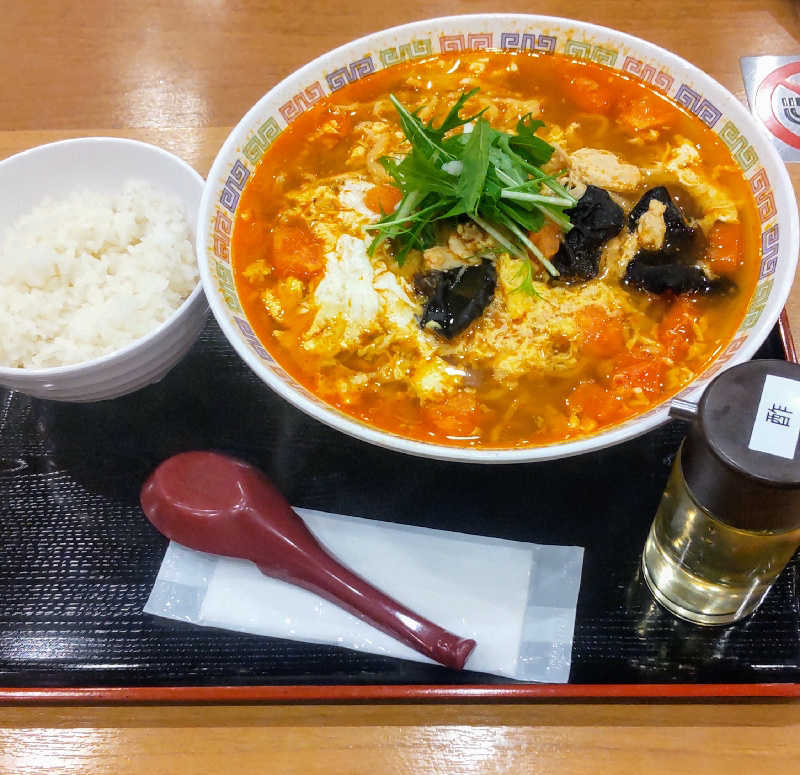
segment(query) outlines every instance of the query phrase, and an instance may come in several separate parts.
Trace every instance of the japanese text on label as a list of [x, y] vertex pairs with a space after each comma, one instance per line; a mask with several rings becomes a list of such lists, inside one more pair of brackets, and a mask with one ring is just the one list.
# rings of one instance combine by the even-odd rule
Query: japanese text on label
[[765, 381], [751, 435], [749, 449], [790, 459], [794, 458], [800, 430], [800, 382], [773, 375], [767, 375]]

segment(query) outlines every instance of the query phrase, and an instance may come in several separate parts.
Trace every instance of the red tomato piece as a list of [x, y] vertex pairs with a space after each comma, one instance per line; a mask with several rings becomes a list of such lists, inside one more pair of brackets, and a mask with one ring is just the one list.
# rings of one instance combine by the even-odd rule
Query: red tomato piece
[[716, 222], [708, 234], [708, 244], [705, 259], [712, 271], [718, 275], [729, 275], [733, 273], [739, 268], [743, 261], [742, 242], [742, 230], [740, 224], [732, 223]]
[[583, 419], [592, 419], [602, 425], [620, 418], [624, 412], [624, 407], [619, 397], [615, 395], [598, 383], [590, 380], [579, 383], [568, 395], [566, 401], [569, 409], [575, 412]]
[[675, 299], [667, 310], [659, 325], [658, 332], [658, 339], [664, 346], [668, 356], [674, 361], [683, 360], [687, 355], [691, 345], [695, 340], [694, 324], [699, 319], [699, 313], [696, 301], [690, 297], [682, 296]]
[[393, 212], [402, 199], [402, 193], [397, 187], [389, 184], [381, 184], [375, 186], [368, 191], [364, 198], [364, 202], [367, 207], [374, 212], [380, 214], [385, 214]]
[[303, 279], [307, 279], [321, 272], [324, 268], [325, 264], [320, 243], [305, 224], [299, 225], [278, 224], [273, 230], [272, 236], [273, 240], [272, 263], [277, 274], [282, 277], [293, 276]]
[[581, 110], [588, 113], [606, 115], [610, 113], [614, 103], [614, 96], [611, 90], [606, 86], [593, 79], [583, 75], [569, 77], [563, 81], [566, 94], [575, 105]]
[[624, 127], [634, 132], [668, 126], [672, 117], [672, 110], [656, 95], [643, 95], [623, 97], [617, 105], [617, 122]]
[[557, 253], [561, 244], [561, 238], [563, 233], [560, 227], [548, 219], [539, 231], [529, 233], [528, 237], [535, 246], [549, 259]]
[[646, 353], [635, 354], [629, 353], [624, 353], [615, 360], [613, 372], [610, 377], [611, 385], [616, 393], [623, 394], [633, 392], [638, 388], [651, 397], [655, 396], [663, 391], [666, 372], [666, 365], [663, 360]]
[[478, 422], [478, 406], [476, 396], [468, 392], [459, 392], [440, 403], [428, 403], [423, 407], [422, 412], [425, 421], [432, 425], [441, 432], [449, 436], [463, 436], [471, 434]]
[[578, 313], [577, 318], [578, 324], [582, 331], [583, 353], [600, 358], [607, 358], [612, 357], [623, 350], [625, 346], [625, 333], [622, 321], [617, 317], [610, 317], [603, 308], [598, 305], [592, 304], [581, 309]]

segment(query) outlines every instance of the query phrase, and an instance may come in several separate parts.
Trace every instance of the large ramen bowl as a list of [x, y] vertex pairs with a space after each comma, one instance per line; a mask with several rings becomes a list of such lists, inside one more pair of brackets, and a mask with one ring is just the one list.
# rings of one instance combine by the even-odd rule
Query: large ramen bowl
[[692, 401], [714, 375], [722, 369], [750, 358], [771, 331], [786, 301], [795, 272], [798, 243], [798, 216], [793, 190], [783, 163], [758, 125], [738, 100], [709, 76], [672, 53], [634, 37], [613, 30], [571, 20], [539, 16], [499, 14], [449, 17], [413, 23], [372, 34], [327, 53], [283, 80], [253, 106], [226, 139], [208, 175], [200, 209], [197, 251], [203, 283], [213, 312], [227, 338], [247, 364], [278, 394], [307, 414], [347, 434], [377, 445], [410, 454], [457, 461], [492, 463], [547, 460], [585, 453], [628, 440], [668, 420], [669, 399], [629, 420], [588, 437], [545, 446], [508, 449], [462, 448], [413, 440], [372, 427], [341, 412], [307, 390], [284, 370], [257, 338], [242, 309], [230, 266], [231, 236], [242, 192], [264, 153], [279, 134], [315, 102], [342, 87], [400, 62], [442, 52], [486, 49], [559, 53], [600, 63], [647, 83], [685, 107], [714, 131], [727, 146], [753, 192], [761, 223], [761, 272], [744, 319], [725, 350], [678, 396]]

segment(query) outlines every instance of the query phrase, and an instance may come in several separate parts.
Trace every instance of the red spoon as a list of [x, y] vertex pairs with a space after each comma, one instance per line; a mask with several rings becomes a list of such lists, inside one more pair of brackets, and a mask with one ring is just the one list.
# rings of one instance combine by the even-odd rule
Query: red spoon
[[420, 616], [386, 595], [342, 565], [324, 549], [277, 489], [263, 473], [247, 463], [213, 452], [189, 452], [174, 456], [161, 463], [146, 481], [140, 495], [142, 508], [150, 521], [161, 533], [185, 546], [206, 552], [252, 560], [264, 574], [307, 589], [325, 598], [446, 667], [461, 669], [476, 643], [471, 639], [462, 639]]

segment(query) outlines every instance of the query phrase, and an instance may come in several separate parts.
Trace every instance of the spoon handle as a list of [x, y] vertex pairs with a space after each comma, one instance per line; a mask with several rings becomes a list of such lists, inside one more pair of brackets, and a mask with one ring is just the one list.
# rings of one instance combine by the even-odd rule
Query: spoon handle
[[281, 579], [317, 594], [426, 656], [450, 668], [461, 669], [475, 646], [475, 640], [463, 638], [446, 630], [416, 613], [384, 593], [341, 564], [313, 539], [319, 550], [311, 562], [305, 563], [300, 567], [278, 569], [273, 566], [258, 566], [265, 575]]

